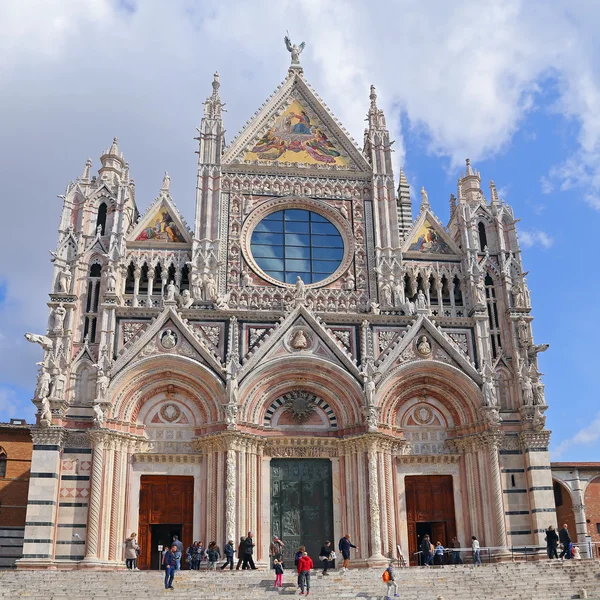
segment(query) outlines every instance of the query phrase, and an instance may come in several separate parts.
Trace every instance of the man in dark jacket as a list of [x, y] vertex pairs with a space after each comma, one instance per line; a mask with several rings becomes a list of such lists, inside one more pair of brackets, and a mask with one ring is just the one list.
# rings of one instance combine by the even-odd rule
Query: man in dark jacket
[[563, 558], [571, 559], [571, 540], [567, 525], [568, 524], [564, 524], [562, 529], [560, 530], [559, 535], [560, 542], [563, 546], [563, 550], [558, 558], [564, 559]]
[[350, 548], [354, 548], [357, 549], [357, 547], [350, 542], [350, 536], [351, 535], [347, 534], [339, 540], [338, 547], [342, 555], [343, 561], [342, 571], [344, 572], [348, 571], [348, 567], [350, 556]]
[[243, 565], [243, 562], [245, 554], [245, 542], [246, 538], [244, 536], [240, 536], [240, 541], [238, 547], [238, 559], [236, 567], [236, 570], [239, 570], [241, 565]]
[[423, 560], [423, 566], [430, 566], [431, 561], [433, 557], [433, 553], [431, 550], [432, 544], [431, 546], [430, 538], [427, 533], [423, 538], [420, 549], [421, 549]]
[[175, 557], [177, 550], [177, 546], [173, 545], [170, 549], [167, 550], [163, 558], [163, 563], [165, 567], [165, 589], [174, 589], [172, 585], [176, 568], [176, 564], [177, 560]]
[[233, 570], [233, 562], [235, 550], [234, 548], [234, 544], [233, 540], [229, 540], [224, 548], [224, 553], [226, 558], [226, 562], [222, 565], [221, 570], [225, 569], [228, 564], [231, 570]]
[[546, 532], [547, 554], [549, 559], [558, 558], [557, 547], [559, 542], [559, 538], [553, 526], [549, 526]]
[[248, 535], [245, 541], [244, 546], [244, 558], [242, 566], [242, 569], [246, 569], [249, 567], [254, 570], [257, 568], [254, 563], [253, 558], [253, 549], [255, 546], [253, 539], [253, 533], [248, 531]]

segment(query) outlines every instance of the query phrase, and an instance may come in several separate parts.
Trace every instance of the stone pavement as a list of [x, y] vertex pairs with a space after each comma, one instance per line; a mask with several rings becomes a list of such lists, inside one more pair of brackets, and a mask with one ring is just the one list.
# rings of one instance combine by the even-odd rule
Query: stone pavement
[[[271, 571], [244, 572], [240, 571], [195, 572], [185, 571], [177, 573], [173, 590], [165, 590], [161, 573], [157, 571], [24, 571], [0, 571], [0, 598], [27, 598], [31, 600], [71, 600], [75, 599], [95, 600], [124, 597], [128, 600], [153, 598], [235, 600], [270, 599], [300, 594], [295, 585], [296, 575], [288, 569], [284, 576], [284, 587], [282, 591], [272, 589], [274, 578]], [[440, 596], [447, 600], [546, 600], [578, 598], [581, 589], [585, 588], [588, 598], [600, 599], [600, 563], [596, 561], [541, 561], [488, 565], [474, 569], [469, 566], [424, 569], [416, 568], [396, 570], [401, 600], [437, 600]], [[381, 578], [382, 569], [358, 569], [343, 573], [332, 571], [330, 576], [324, 578], [318, 570], [313, 572], [310, 599], [348, 599], [353, 598], [382, 600], [385, 596], [386, 587]]]

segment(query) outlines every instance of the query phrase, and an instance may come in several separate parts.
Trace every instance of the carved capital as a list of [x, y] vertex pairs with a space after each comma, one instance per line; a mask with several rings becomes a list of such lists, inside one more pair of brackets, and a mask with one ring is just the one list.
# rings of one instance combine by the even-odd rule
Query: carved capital
[[61, 427], [41, 427], [37, 426], [30, 429], [33, 445], [45, 445], [62, 446], [67, 431]]
[[520, 433], [519, 437], [522, 449], [533, 448], [548, 448], [550, 439], [551, 432], [547, 430], [541, 431], [536, 431], [528, 430]]

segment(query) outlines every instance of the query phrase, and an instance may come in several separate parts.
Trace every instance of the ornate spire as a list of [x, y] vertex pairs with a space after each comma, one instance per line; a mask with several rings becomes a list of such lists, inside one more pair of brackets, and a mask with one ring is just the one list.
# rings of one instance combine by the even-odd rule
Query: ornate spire
[[119, 156], [118, 145], [118, 138], [114, 136], [113, 141], [113, 142], [107, 154]]
[[80, 178], [83, 181], [89, 181], [92, 163], [92, 159], [88, 158], [85, 164], [83, 172]]
[[161, 193], [164, 193], [168, 195], [170, 192], [170, 177], [167, 171], [166, 170], [163, 179], [162, 186], [160, 190]]
[[499, 199], [497, 191], [495, 184], [493, 180], [491, 180], [490, 183], [490, 189], [491, 205], [496, 207], [499, 203]]
[[218, 72], [215, 72], [212, 84], [213, 91], [211, 96], [205, 101], [204, 106], [205, 117], [214, 118], [221, 118], [222, 109], [225, 105], [221, 101], [219, 94], [220, 80]]
[[404, 239], [412, 227], [412, 207], [410, 195], [410, 187], [404, 173], [403, 169], [400, 169], [399, 182], [397, 193], [397, 202], [398, 222], [400, 239]]
[[468, 157], [466, 160], [466, 176], [470, 176], [474, 175], [471, 165], [470, 159]]

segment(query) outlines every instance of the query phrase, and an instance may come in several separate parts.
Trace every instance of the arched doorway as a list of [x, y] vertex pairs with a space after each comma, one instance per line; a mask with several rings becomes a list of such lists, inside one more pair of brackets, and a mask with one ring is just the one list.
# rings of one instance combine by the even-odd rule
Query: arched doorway
[[576, 540], [577, 534], [575, 518], [573, 509], [573, 505], [570, 492], [565, 485], [555, 480], [553, 483], [554, 496], [557, 513], [557, 521], [559, 529], [562, 528], [563, 524], [567, 524], [572, 540]]
[[[600, 542], [600, 477], [596, 477], [589, 482], [585, 491], [584, 499], [586, 510], [586, 516], [588, 533], [592, 538], [592, 542]], [[600, 557], [600, 551], [599, 549], [596, 558]]]

